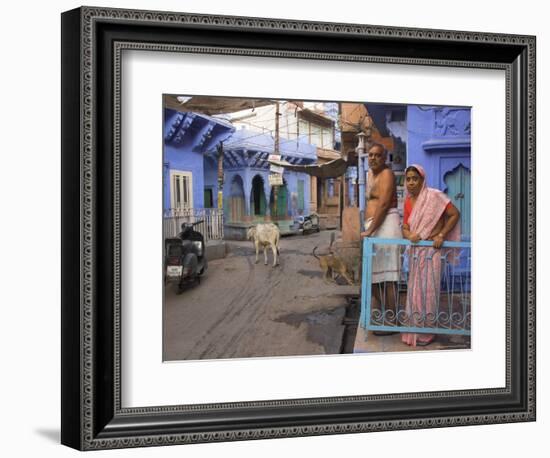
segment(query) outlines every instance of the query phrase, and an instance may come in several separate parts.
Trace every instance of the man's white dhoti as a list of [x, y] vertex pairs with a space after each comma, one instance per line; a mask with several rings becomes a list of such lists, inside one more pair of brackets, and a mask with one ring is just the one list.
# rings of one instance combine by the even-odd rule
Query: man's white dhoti
[[[399, 245], [386, 245], [374, 244], [374, 251], [375, 255], [372, 261], [372, 283], [376, 283], [392, 281], [393, 282], [398, 281], [400, 269], [400, 252]], [[402, 232], [400, 226], [400, 217], [397, 209], [390, 209], [381, 225], [372, 235], [372, 237], [392, 239], [402, 239]], [[365, 230], [367, 230], [372, 222], [372, 218], [365, 220]]]

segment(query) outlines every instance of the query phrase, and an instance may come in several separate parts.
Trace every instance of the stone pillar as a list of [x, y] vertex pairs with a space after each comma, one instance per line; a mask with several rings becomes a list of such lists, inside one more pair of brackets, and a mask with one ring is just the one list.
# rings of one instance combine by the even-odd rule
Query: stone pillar
[[266, 220], [271, 220], [270, 198], [270, 194], [271, 190], [269, 183], [268, 175], [267, 173], [262, 175], [264, 189], [265, 205], [265, 216]]
[[244, 190], [244, 196], [245, 218], [247, 221], [252, 219], [251, 211], [250, 207], [251, 185], [247, 180], [244, 185], [245, 189]]

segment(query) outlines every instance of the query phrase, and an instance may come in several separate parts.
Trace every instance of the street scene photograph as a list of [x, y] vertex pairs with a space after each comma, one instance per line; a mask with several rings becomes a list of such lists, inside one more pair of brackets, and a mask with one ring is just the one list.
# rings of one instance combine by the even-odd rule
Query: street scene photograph
[[173, 94], [164, 94], [162, 111], [163, 225], [163, 361], [176, 361], [420, 351], [469, 350], [471, 343], [471, 107], [457, 106], [392, 104], [376, 102], [318, 101]]

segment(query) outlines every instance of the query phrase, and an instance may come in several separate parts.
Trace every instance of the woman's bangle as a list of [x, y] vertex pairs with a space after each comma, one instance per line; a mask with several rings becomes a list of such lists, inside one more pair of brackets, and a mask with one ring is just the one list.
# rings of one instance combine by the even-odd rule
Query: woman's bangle
[[442, 237], [444, 240], [445, 237], [443, 233], [439, 233], [438, 236], [438, 237]]

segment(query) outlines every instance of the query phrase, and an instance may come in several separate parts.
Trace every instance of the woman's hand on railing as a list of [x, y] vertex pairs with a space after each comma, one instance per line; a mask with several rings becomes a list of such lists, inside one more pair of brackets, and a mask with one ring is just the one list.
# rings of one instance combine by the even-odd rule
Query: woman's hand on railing
[[408, 238], [411, 242], [416, 243], [418, 243], [421, 239], [420, 235], [416, 233], [411, 233]]
[[433, 247], [436, 249], [440, 249], [443, 244], [445, 240], [443, 236], [440, 233], [433, 238]]

